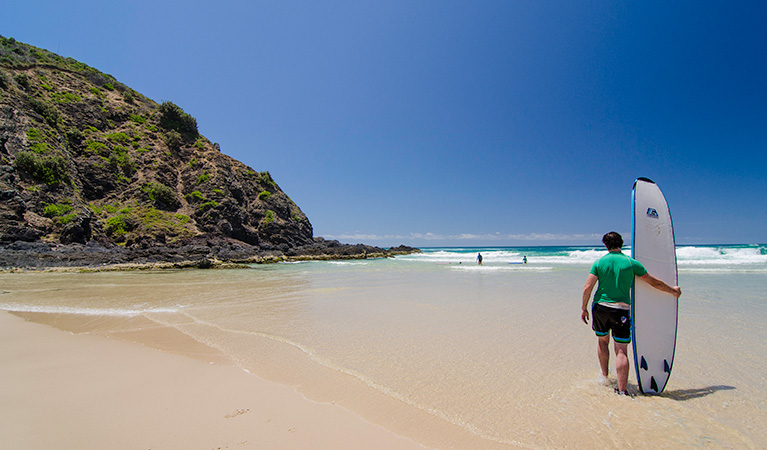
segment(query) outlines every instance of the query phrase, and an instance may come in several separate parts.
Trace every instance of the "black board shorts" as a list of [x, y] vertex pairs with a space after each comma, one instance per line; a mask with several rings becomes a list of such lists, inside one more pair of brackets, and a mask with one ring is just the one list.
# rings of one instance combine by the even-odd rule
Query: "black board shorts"
[[608, 307], [598, 303], [592, 304], [592, 327], [597, 336], [607, 336], [611, 330], [614, 341], [618, 343], [626, 344], [631, 342], [631, 328], [630, 311], [622, 309]]

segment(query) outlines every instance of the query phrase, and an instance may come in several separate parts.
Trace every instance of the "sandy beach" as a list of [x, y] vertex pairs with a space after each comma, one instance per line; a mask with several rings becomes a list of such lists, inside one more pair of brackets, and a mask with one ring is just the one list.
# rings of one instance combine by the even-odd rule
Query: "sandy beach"
[[307, 448], [348, 449], [424, 449], [420, 445], [373, 424], [337, 405], [310, 401], [291, 388], [261, 379], [220, 359], [214, 362], [153, 349], [136, 343], [83, 334], [75, 335], [44, 325], [30, 322], [6, 312], [0, 312], [0, 430], [0, 440], [6, 449], [74, 449], [97, 448], [124, 449], [223, 449], [229, 448], [300, 449]]
[[[94, 448], [158, 449], [279, 448], [424, 448], [466, 450], [569, 448], [763, 448], [766, 437], [765, 330], [755, 318], [765, 317], [764, 287], [767, 282], [763, 247], [683, 247], [678, 250], [684, 296], [679, 305], [679, 326], [673, 376], [661, 396], [640, 396], [633, 371], [628, 380], [633, 399], [613, 394], [614, 368], [606, 386], [599, 378], [593, 330], [580, 321], [580, 295], [585, 275], [599, 248], [483, 249], [484, 265], [475, 264], [476, 249], [435, 249], [423, 254], [382, 260], [280, 264], [241, 269], [84, 273], [0, 273], [0, 311], [0, 334], [0, 445], [3, 449]], [[529, 264], [515, 264], [524, 254]]]

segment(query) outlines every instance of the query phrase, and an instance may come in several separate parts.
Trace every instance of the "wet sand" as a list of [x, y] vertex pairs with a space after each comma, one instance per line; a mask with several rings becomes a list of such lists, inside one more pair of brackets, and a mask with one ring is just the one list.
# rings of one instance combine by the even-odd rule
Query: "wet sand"
[[[307, 399], [292, 388], [261, 379], [234, 366], [213, 351], [207, 353], [190, 339], [189, 355], [159, 350], [132, 342], [84, 334], [73, 334], [44, 325], [30, 322], [6, 312], [0, 312], [0, 438], [5, 448], [32, 449], [70, 449], [93, 448], [128, 449], [184, 449], [253, 448], [276, 449], [328, 448], [339, 449], [424, 449], [421, 445], [368, 422], [346, 409], [331, 403], [318, 403]], [[174, 335], [159, 340], [155, 334], [154, 342], [171, 342], [177, 348], [185, 340]]]

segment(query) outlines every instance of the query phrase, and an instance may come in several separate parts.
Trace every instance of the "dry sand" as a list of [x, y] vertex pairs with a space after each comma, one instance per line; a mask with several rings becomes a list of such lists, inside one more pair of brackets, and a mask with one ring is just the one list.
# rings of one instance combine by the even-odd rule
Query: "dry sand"
[[178, 354], [153, 349], [136, 343], [85, 334], [72, 334], [0, 311], [0, 442], [5, 449], [360, 449], [421, 449], [425, 447], [371, 423], [337, 405], [310, 401], [292, 388], [264, 380], [225, 362], [211, 363]]

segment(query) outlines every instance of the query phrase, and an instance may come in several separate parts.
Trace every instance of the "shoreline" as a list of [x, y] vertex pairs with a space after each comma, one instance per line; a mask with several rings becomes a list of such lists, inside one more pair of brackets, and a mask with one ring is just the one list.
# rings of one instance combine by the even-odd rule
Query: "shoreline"
[[103, 246], [97, 243], [81, 244], [68, 244], [15, 242], [8, 245], [0, 245], [0, 273], [41, 272], [86, 272], [185, 269], [221, 269], [246, 268], [252, 265], [302, 261], [355, 260], [385, 258], [414, 253], [421, 253], [420, 249], [402, 245], [386, 249], [362, 244], [342, 244], [337, 241], [329, 241], [316, 237], [314, 244], [285, 250], [261, 249], [230, 240], [202, 239], [194, 245], [179, 247], [156, 246], [140, 247]]
[[43, 324], [33, 322], [6, 311], [0, 311], [0, 355], [4, 362], [0, 370], [4, 381], [0, 396], [0, 437], [11, 448], [41, 449], [54, 448], [179, 448], [316, 448], [318, 443], [327, 448], [422, 449], [428, 448], [366, 420], [355, 413], [332, 402], [324, 403], [308, 399], [293, 388], [263, 379], [211, 354], [201, 353], [202, 343], [187, 355], [152, 348], [130, 341], [86, 334], [74, 334]]
[[[267, 364], [259, 366], [242, 366], [220, 351], [197, 340], [174, 326], [160, 323], [143, 316], [94, 316], [85, 314], [11, 311], [0, 310], [0, 329], [6, 328], [6, 317], [20, 320], [27, 329], [20, 331], [25, 340], [43, 332], [72, 345], [65, 352], [46, 351], [46, 357], [57, 361], [62, 358], [104, 358], [100, 350], [93, 352], [90, 348], [96, 341], [109, 350], [108, 360], [126, 352], [126, 346], [131, 346], [141, 362], [118, 373], [99, 364], [99, 370], [107, 371], [116, 378], [125, 378], [133, 370], [157, 363], [158, 370], [174, 372], [179, 365], [179, 357], [198, 365], [189, 369], [191, 378], [198, 378], [197, 372], [208, 370], [228, 370], [229, 374], [208, 375], [216, 381], [205, 386], [196, 386], [188, 389], [207, 390], [210, 386], [223, 387], [220, 397], [235, 397], [233, 390], [264, 392], [288, 391], [275, 404], [288, 405], [286, 410], [280, 406], [275, 413], [295, 417], [293, 429], [299, 426], [318, 436], [306, 441], [290, 441], [290, 445], [283, 448], [278, 440], [285, 436], [270, 436], [271, 444], [265, 448], [317, 449], [317, 442], [323, 442], [321, 448], [350, 449], [436, 449], [441, 448], [510, 450], [519, 446], [483, 437], [440, 417], [385, 393], [348, 373], [340, 372], [310, 359], [298, 348], [265, 338], [259, 339]], [[325, 441], [324, 436], [314, 429], [321, 426], [325, 428], [351, 434], [349, 442], [334, 437]], [[73, 385], [65, 388], [69, 396], [78, 393], [93, 402], [97, 402], [95, 395]], [[150, 388], [176, 384], [179, 378], [169, 379], [163, 374], [151, 382]], [[200, 413], [215, 406], [217, 401], [209, 399], [201, 404], [195, 403], [192, 409]], [[321, 418], [316, 415], [307, 416], [302, 411], [326, 407]], [[7, 404], [0, 407], [0, 421], [9, 413]], [[0, 357], [14, 365], [15, 359], [7, 357], [0, 348]], [[7, 343], [7, 337], [0, 330], [0, 347]], [[171, 428], [180, 426], [172, 420], [166, 424]], [[46, 382], [57, 383], [52, 373]], [[246, 375], [244, 382], [233, 379], [242, 375]], [[44, 400], [34, 398], [31, 403], [38, 404]], [[189, 448], [181, 445], [160, 448]], [[87, 375], [80, 372], [74, 381]], [[246, 444], [243, 448], [263, 448]], [[261, 415], [271, 412], [268, 407]], [[112, 347], [118, 343], [123, 349]]]

